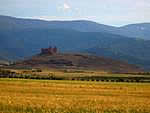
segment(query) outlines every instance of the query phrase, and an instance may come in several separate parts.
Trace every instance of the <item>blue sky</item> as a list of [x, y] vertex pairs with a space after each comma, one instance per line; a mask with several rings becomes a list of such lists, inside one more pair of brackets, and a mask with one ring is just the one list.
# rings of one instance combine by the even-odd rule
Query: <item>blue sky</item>
[[77, 20], [82, 19], [95, 21], [103, 24], [119, 26], [128, 24], [133, 23], [150, 22], [150, 0], [0, 0], [0, 15], [5, 15], [18, 17], [29, 18], [33, 18], [49, 20]]

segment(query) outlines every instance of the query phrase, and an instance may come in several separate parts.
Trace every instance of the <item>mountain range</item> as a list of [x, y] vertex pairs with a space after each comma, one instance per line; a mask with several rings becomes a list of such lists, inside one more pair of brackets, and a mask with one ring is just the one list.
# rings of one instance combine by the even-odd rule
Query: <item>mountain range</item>
[[116, 59], [127, 61], [129, 63], [138, 65], [144, 68], [149, 68], [150, 62], [150, 51], [149, 53], [150, 47], [150, 23], [146, 23], [132, 24], [120, 27], [108, 26], [109, 25], [100, 24], [95, 22], [82, 20], [74, 21], [46, 21], [42, 20], [24, 19], [6, 16], [0, 16], [0, 58], [11, 60], [21, 59], [39, 53], [41, 48], [45, 48], [50, 45], [54, 46], [54, 45], [58, 47], [60, 51], [65, 52], [79, 52], [97, 55], [100, 56], [110, 57]]
[[81, 20], [73, 21], [46, 21], [42, 20], [28, 19], [24, 19], [7, 16], [1, 16], [0, 14], [0, 26], [1, 24], [0, 30], [6, 30], [29, 29], [49, 29], [70, 29], [83, 32], [104, 32], [121, 35], [129, 37], [132, 37], [142, 39], [150, 40], [150, 23], [145, 23], [131, 24], [119, 27], [110, 26], [102, 24], [97, 23], [92, 21]]

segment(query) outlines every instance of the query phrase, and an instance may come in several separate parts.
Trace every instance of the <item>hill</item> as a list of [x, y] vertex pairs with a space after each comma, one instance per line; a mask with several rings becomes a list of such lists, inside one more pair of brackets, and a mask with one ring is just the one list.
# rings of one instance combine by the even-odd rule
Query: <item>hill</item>
[[[40, 49], [44, 47], [44, 48], [49, 46], [50, 45], [56, 45], [61, 51], [80, 52], [87, 52], [87, 49], [90, 49], [90, 52], [88, 50], [88, 53], [92, 53], [93, 54], [91, 47], [92, 48], [101, 48], [105, 50], [104, 48], [110, 49], [112, 53], [111, 57], [116, 53], [120, 54], [120, 53], [127, 57], [122, 58], [126, 60], [128, 56], [136, 58], [137, 60], [141, 60], [145, 62], [146, 59], [148, 64], [149, 60], [150, 54], [149, 50], [150, 48], [150, 41], [139, 40], [132, 38], [123, 37], [123, 36], [106, 33], [94, 32], [80, 32], [72, 30], [56, 29], [51, 30], [45, 29], [38, 29], [40, 30], [34, 29], [30, 29], [28, 30], [20, 30], [15, 32], [9, 32], [9, 34], [4, 34], [1, 38], [0, 40], [4, 39], [4, 42], [0, 44], [1, 49], [4, 48], [1, 52], [4, 53], [8, 53], [3, 56], [8, 59], [20, 59], [22, 58], [31, 56], [35, 54], [39, 53]], [[129, 59], [128, 62], [130, 63], [139, 64], [136, 62], [138, 61], [134, 62], [136, 60]], [[98, 53], [102, 51], [97, 49], [98, 50], [93, 52], [97, 53], [93, 55], [98, 55]], [[142, 66], [146, 67], [148, 65], [146, 65], [142, 63]], [[103, 54], [99, 55], [103, 56]], [[110, 57], [109, 55], [106, 57]]]
[[84, 52], [107, 57], [123, 60], [129, 63], [134, 64], [141, 66], [145, 68], [149, 68], [150, 62], [149, 58], [150, 56], [150, 41], [141, 39], [127, 37], [125, 36], [117, 35], [118, 31], [115, 31], [116, 34], [112, 34], [112, 31], [118, 30], [118, 28], [97, 23], [88, 21], [45, 21], [39, 20], [21, 19], [10, 17], [4, 16], [0, 16], [0, 56], [6, 59], [13, 60], [23, 59], [23, 58], [32, 56], [33, 55], [39, 53], [40, 49], [47, 47], [50, 45], [56, 45], [61, 51], [66, 52]]
[[1, 25], [0, 29], [7, 30], [25, 29], [32, 29], [36, 28], [37, 29], [70, 29], [79, 31], [84, 32], [100, 32], [109, 31], [107, 30], [112, 31], [116, 29], [115, 27], [102, 24], [99, 24], [95, 22], [83, 20], [71, 21], [48, 21], [32, 19], [24, 19], [12, 17], [6, 16], [2, 16], [1, 14], [0, 19], [0, 25]]
[[101, 56], [111, 58], [117, 60], [119, 60], [127, 62], [131, 64], [133, 64], [137, 65], [142, 68], [146, 70], [149, 70], [150, 68], [150, 63], [149, 59], [141, 59], [136, 56], [132, 55], [127, 55], [127, 54], [123, 52], [118, 50], [116, 51], [113, 50], [113, 48], [107, 48], [93, 47], [95, 48], [90, 48], [84, 51], [86, 53], [98, 56]]
[[140, 23], [138, 24], [132, 24], [120, 27], [119, 29], [120, 31], [119, 30], [118, 34], [131, 37], [135, 37], [139, 39], [143, 39], [150, 40], [150, 23]]
[[96, 70], [108, 72], [137, 72], [141, 71], [141, 69], [134, 65], [131, 65], [127, 63], [120, 61], [114, 60], [107, 58], [94, 56], [82, 54], [69, 54], [65, 53], [61, 54], [60, 53], [58, 54], [51, 55], [45, 54], [40, 54], [32, 57], [26, 60], [22, 61], [16, 63], [13, 67], [17, 67], [21, 68], [22, 67], [41, 68], [47, 68], [64, 69], [81, 69], [92, 70]]

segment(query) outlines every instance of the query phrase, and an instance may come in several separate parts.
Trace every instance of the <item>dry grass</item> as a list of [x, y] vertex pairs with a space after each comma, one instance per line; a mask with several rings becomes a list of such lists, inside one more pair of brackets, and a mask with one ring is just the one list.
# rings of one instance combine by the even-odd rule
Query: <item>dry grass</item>
[[150, 84], [120, 83], [105, 83], [92, 82], [70, 81], [49, 81], [31, 80], [9, 79], [0, 79], [0, 113], [150, 113]]

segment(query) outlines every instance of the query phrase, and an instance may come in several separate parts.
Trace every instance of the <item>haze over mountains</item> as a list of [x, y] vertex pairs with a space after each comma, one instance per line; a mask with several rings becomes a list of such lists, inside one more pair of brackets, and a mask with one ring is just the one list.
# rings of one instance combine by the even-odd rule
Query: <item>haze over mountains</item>
[[97, 23], [95, 22], [83, 20], [71, 21], [46, 21], [42, 20], [28, 19], [22, 19], [13, 17], [5, 16], [0, 16], [0, 25], [1, 25], [0, 29], [2, 30], [7, 29], [5, 30], [18, 29], [31, 29], [35, 28], [40, 29], [38, 28], [53, 29], [70, 29], [79, 31], [84, 32], [105, 32], [122, 35], [124, 36], [133, 37], [137, 38], [146, 39], [150, 40], [150, 23], [144, 23], [134, 24], [130, 24], [125, 26], [119, 27], [110, 26], [102, 24]]
[[133, 24], [120, 27], [116, 27], [100, 24], [90, 21], [78, 20], [80, 21], [46, 21], [40, 20], [20, 19], [12, 17], [4, 16], [0, 16], [0, 55], [2, 58], [9, 59], [13, 60], [31, 56], [40, 52], [40, 48], [48, 47], [50, 45], [56, 45], [62, 51], [79, 52], [88, 53], [101, 56], [109, 57], [126, 61], [130, 63], [136, 64], [149, 69], [150, 59], [150, 51], [149, 53], [150, 47], [150, 23]]

